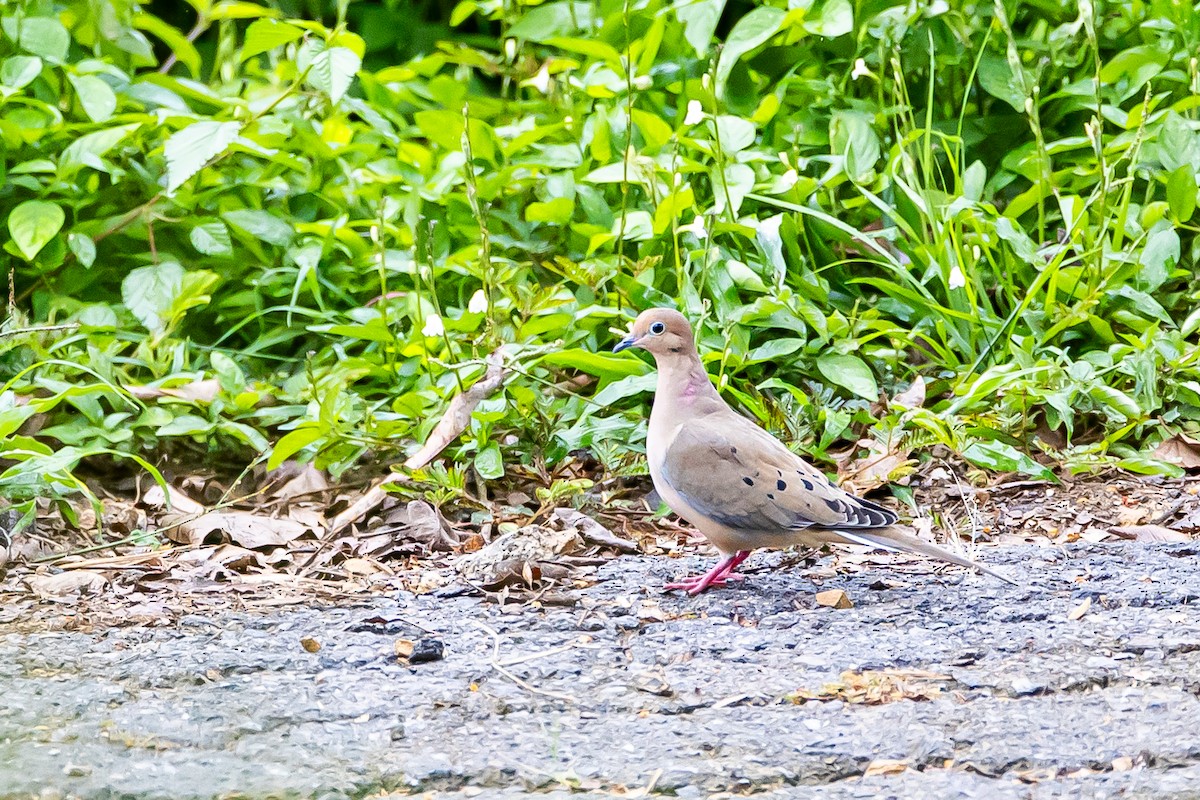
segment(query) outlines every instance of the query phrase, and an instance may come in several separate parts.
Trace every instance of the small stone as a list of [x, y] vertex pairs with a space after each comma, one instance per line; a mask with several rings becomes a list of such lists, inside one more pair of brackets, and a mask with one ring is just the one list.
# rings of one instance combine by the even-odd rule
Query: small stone
[[853, 607], [853, 603], [848, 596], [845, 591], [838, 589], [833, 589], [816, 593], [816, 601], [818, 605], [838, 609], [848, 609]]
[[321, 645], [315, 638], [309, 637], [304, 637], [300, 639], [300, 644], [305, 651], [309, 653], [315, 653], [321, 650]]

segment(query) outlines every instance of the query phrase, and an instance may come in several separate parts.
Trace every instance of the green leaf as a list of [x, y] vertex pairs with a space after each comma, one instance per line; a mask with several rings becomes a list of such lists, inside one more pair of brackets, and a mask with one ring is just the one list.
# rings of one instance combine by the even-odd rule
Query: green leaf
[[326, 47], [324, 43], [316, 40], [309, 40], [301, 47], [297, 57], [296, 67], [306, 74], [306, 80], [308, 84], [329, 96], [331, 102], [335, 104], [344, 96], [361, 65], [361, 58], [353, 51], [344, 47]]
[[141, 127], [141, 123], [132, 123], [89, 133], [80, 137], [67, 147], [59, 158], [59, 170], [64, 178], [69, 177], [80, 167], [85, 166], [104, 171], [108, 171], [101, 159], [113, 148]]
[[716, 93], [724, 97], [726, 83], [736, 63], [744, 56], [772, 38], [779, 30], [787, 15], [783, 9], [767, 6], [756, 8], [738, 21], [731, 31], [721, 52], [716, 69]]
[[[1178, 233], [1171, 227], [1165, 227], [1151, 232], [1139, 259], [1139, 263], [1142, 269], [1138, 276], [1138, 286], [1147, 291], [1156, 291], [1170, 277], [1170, 268], [1177, 264], [1180, 258], [1181, 246]], [[1165, 220], [1159, 223], [1166, 225]]]
[[235, 395], [246, 388], [246, 378], [239, 365], [230, 357], [218, 351], [213, 351], [210, 355], [210, 363], [219, 380], [222, 390], [230, 395]]
[[80, 265], [86, 268], [90, 267], [94, 264], [96, 256], [96, 247], [93, 239], [89, 236], [75, 232], [68, 234], [68, 245], [71, 251], [75, 256]]
[[998, 441], [975, 441], [962, 451], [962, 456], [975, 465], [995, 471], [1004, 472], [1018, 472], [1036, 478], [1057, 482], [1057, 478], [1051, 470], [1037, 462], [1028, 455], [1017, 450], [1012, 445]]
[[4, 32], [10, 40], [17, 42], [21, 48], [55, 64], [60, 64], [66, 61], [70, 44], [70, 34], [58, 19], [51, 17], [17, 16], [4, 16], [0, 21]]
[[196, 48], [190, 40], [178, 30], [152, 14], [144, 13], [136, 13], [133, 20], [134, 26], [153, 35], [161, 40], [175, 57], [177, 61], [185, 66], [193, 78], [199, 78], [201, 71], [201, 58]]
[[282, 220], [266, 211], [255, 209], [239, 209], [223, 213], [222, 218], [232, 225], [269, 244], [280, 246], [285, 246], [290, 243], [294, 232], [292, 227]]
[[274, 470], [298, 452], [322, 438], [323, 434], [319, 426], [313, 425], [309, 427], [302, 427], [288, 433], [275, 444], [267, 464], [267, 471]]
[[677, 18], [684, 26], [684, 37], [696, 52], [697, 56], [702, 59], [708, 54], [718, 22], [726, 4], [726, 0], [696, 0], [674, 4]]
[[117, 107], [117, 98], [109, 84], [101, 78], [95, 75], [68, 75], [69, 80], [76, 92], [76, 96], [88, 117], [92, 122], [105, 122], [113, 115]]
[[1179, 223], [1186, 223], [1192, 216], [1196, 208], [1197, 194], [1197, 184], [1195, 172], [1190, 164], [1183, 164], [1170, 173], [1167, 183], [1167, 195], [1168, 205], [1172, 215]]
[[864, 399], [874, 401], [878, 399], [879, 393], [875, 377], [865, 362], [857, 356], [846, 354], [828, 354], [817, 358], [817, 368], [828, 381], [847, 390]]
[[158, 333], [164, 330], [169, 320], [172, 307], [176, 299], [183, 292], [184, 270], [177, 262], [164, 262], [157, 265], [146, 266], [131, 271], [122, 282], [122, 299], [125, 305], [146, 329], [152, 333]]
[[65, 221], [65, 215], [61, 207], [51, 201], [30, 200], [22, 203], [12, 210], [7, 223], [13, 242], [28, 261], [32, 261], [37, 255], [60, 231]]
[[864, 182], [872, 174], [881, 154], [881, 146], [869, 114], [857, 111], [841, 111], [834, 114], [830, 123], [831, 154], [844, 157], [844, 168], [847, 176], [858, 183]]
[[165, 143], [164, 150], [167, 162], [167, 192], [173, 192], [198, 172], [213, 158], [222, 153], [238, 137], [241, 127], [239, 123], [206, 120], [194, 123], [172, 135]]
[[581, 28], [585, 29], [591, 25], [593, 16], [591, 3], [572, 0], [566, 0], [559, 2], [553, 2], [531, 8], [507, 31], [507, 36], [528, 41], [543, 42], [552, 38], [569, 36], [578, 32]]
[[215, 423], [200, 416], [189, 414], [184, 414], [176, 417], [166, 424], [160, 427], [154, 432], [159, 437], [171, 436], [199, 436], [207, 434], [214, 429]]
[[302, 29], [284, 22], [272, 19], [258, 19], [247, 28], [241, 54], [242, 61], [300, 39], [305, 34]]
[[726, 156], [737, 153], [754, 144], [756, 137], [756, 129], [753, 123], [739, 117], [728, 115], [718, 115], [715, 120], [715, 124], [718, 141]]
[[614, 354], [598, 353], [582, 349], [570, 348], [549, 353], [542, 359], [543, 363], [574, 369], [605, 379], [615, 379], [633, 375], [644, 375], [650, 370], [645, 363], [635, 358]]
[[281, 13], [276, 9], [238, 0], [225, 0], [212, 7], [207, 16], [214, 21], [242, 19], [254, 19], [264, 17], [277, 17]]
[[503, 477], [505, 473], [502, 455], [499, 446], [495, 443], [489, 443], [486, 447], [479, 451], [474, 458], [474, 467], [481, 477], [487, 480], [495, 480]]
[[13, 56], [3, 60], [0, 64], [0, 85], [15, 89], [23, 88], [37, 78], [43, 67], [43, 63], [40, 58], [33, 56]]
[[568, 198], [555, 198], [546, 202], [535, 202], [528, 205], [525, 210], [525, 219], [529, 222], [545, 222], [564, 225], [570, 221], [574, 210], [574, 202]]
[[198, 225], [191, 230], [189, 237], [192, 244], [201, 254], [216, 256], [229, 256], [233, 253], [231, 237], [228, 229], [222, 222], [212, 222]]
[[837, 37], [852, 32], [854, 28], [853, 17], [853, 8], [848, 0], [827, 0], [816, 18], [806, 21], [804, 27], [808, 32], [829, 38]]

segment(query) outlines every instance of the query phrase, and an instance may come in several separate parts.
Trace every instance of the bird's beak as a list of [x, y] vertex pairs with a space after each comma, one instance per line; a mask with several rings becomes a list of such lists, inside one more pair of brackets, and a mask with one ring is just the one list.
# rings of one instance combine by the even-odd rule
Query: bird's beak
[[613, 348], [613, 352], [616, 353], [626, 350], [634, 346], [639, 342], [641, 337], [631, 333], [627, 336]]

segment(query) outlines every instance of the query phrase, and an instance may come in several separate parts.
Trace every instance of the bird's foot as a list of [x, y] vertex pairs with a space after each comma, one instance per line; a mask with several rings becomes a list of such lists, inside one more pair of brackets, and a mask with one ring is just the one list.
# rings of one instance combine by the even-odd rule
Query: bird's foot
[[712, 577], [708, 574], [701, 576], [694, 576], [675, 582], [671, 582], [664, 585], [664, 590], [682, 589], [694, 596], [709, 588], [718, 588], [726, 586], [728, 582], [739, 582], [745, 580], [746, 576], [739, 573], [728, 573], [719, 577]]

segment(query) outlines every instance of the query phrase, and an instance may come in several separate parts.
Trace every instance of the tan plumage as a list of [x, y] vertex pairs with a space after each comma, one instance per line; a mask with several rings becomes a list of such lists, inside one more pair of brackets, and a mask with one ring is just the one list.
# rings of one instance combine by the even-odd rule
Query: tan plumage
[[667, 586], [695, 593], [737, 577], [731, 570], [759, 547], [818, 546], [828, 543], [849, 543], [924, 554], [955, 564], [971, 567], [1009, 582], [1008, 578], [895, 527], [897, 515], [884, 507], [847, 493], [765, 431], [730, 408], [714, 388], [698, 356], [689, 323], [680, 313], [667, 309], [649, 309], [637, 318], [630, 334], [614, 350], [639, 347], [654, 355], [659, 373], [647, 441], [647, 457], [654, 486], [670, 508], [693, 525], [722, 553], [722, 561], [707, 575]]

